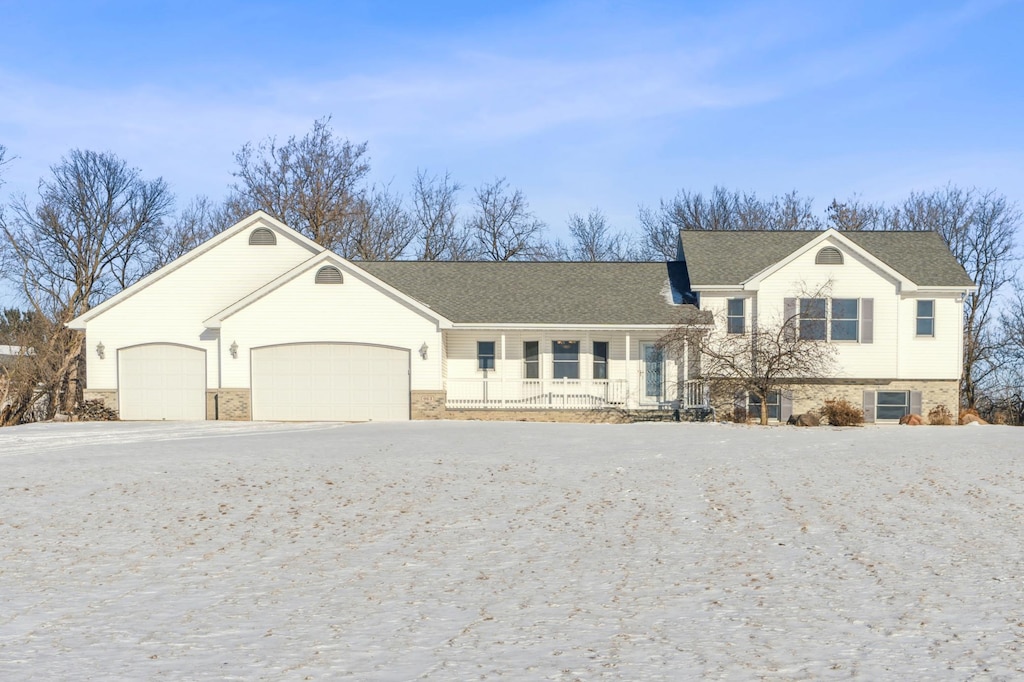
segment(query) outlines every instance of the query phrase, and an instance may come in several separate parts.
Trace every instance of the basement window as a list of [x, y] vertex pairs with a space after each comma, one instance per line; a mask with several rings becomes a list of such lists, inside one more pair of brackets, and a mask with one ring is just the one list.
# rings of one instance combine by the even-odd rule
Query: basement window
[[338, 268], [331, 266], [324, 266], [319, 269], [316, 274], [315, 279], [315, 284], [343, 284], [343, 278], [342, 274]]
[[249, 245], [265, 246], [270, 245], [276, 245], [276, 237], [273, 231], [269, 229], [260, 227], [253, 230], [249, 236]]

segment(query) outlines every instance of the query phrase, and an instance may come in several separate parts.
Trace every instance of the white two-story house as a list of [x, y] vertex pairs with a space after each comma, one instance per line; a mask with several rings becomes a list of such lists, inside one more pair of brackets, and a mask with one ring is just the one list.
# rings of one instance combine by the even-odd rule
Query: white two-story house
[[[828, 332], [825, 340], [844, 346], [835, 385], [848, 392], [873, 391], [880, 406], [902, 398], [901, 409], [911, 409], [919, 392], [927, 403], [958, 404], [960, 298], [972, 285], [937, 237], [923, 234], [755, 233], [687, 233], [681, 236], [680, 262], [638, 263], [350, 262], [259, 211], [70, 322], [70, 327], [85, 331], [87, 352], [86, 398], [101, 399], [127, 420], [194, 419], [348, 421], [456, 418], [602, 420], [630, 411], [693, 407], [707, 402], [693, 348], [667, 349], [659, 342], [680, 325], [697, 333], [711, 329], [716, 319], [748, 322], [760, 312], [785, 306], [792, 281], [831, 277], [836, 282], [824, 323], [858, 327], [853, 340]], [[902, 252], [923, 250], [921, 259]]]
[[[722, 334], [750, 334], [755, 327], [793, 320], [794, 334], [832, 344], [836, 350], [831, 376], [808, 379], [795, 375], [785, 388], [769, 397], [769, 416], [776, 420], [821, 407], [825, 399], [842, 398], [864, 409], [866, 422], [897, 420], [907, 413], [925, 414], [940, 403], [955, 413], [959, 406], [959, 381], [963, 366], [963, 299], [975, 287], [936, 232], [844, 232], [828, 231], [683, 231], [680, 235], [678, 258], [684, 262], [691, 289], [701, 310], [712, 314]], [[760, 412], [747, 396], [738, 396], [750, 412]]]

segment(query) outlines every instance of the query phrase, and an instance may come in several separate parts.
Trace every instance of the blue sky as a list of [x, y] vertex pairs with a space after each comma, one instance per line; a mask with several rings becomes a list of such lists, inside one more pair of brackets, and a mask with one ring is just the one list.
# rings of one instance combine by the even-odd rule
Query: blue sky
[[561, 237], [568, 214], [601, 207], [616, 228], [635, 229], [638, 205], [654, 206], [683, 188], [706, 191], [717, 185], [767, 196], [797, 190], [822, 212], [832, 199], [858, 194], [867, 201], [892, 201], [948, 183], [996, 190], [1024, 205], [1024, 2], [990, 0], [802, 2], [448, 2], [61, 2], [0, 0], [0, 141], [13, 156], [2, 192], [33, 192], [40, 177], [72, 147], [115, 152], [148, 177], [163, 176], [183, 204], [196, 193], [220, 199], [232, 180], [233, 154], [247, 141], [305, 133], [316, 119], [330, 114], [337, 135], [369, 144], [373, 179], [405, 192], [417, 169], [450, 174], [467, 189], [501, 176], [525, 192], [534, 211]]

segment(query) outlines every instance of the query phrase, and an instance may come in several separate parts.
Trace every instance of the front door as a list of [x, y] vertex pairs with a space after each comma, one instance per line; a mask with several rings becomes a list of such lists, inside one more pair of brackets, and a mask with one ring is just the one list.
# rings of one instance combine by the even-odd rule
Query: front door
[[652, 342], [645, 342], [640, 344], [643, 361], [642, 376], [642, 389], [641, 402], [646, 403], [657, 403], [664, 399], [665, 391], [664, 368], [664, 354], [662, 349]]

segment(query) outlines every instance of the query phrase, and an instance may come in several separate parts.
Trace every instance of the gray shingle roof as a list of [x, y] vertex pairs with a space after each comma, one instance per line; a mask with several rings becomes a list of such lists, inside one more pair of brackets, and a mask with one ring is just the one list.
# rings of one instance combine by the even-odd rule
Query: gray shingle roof
[[393, 261], [389, 262], [356, 262], [357, 266], [457, 323], [536, 324], [606, 324], [625, 325], [674, 324], [684, 321], [708, 322], [707, 315], [692, 306], [671, 304], [666, 263], [494, 262], [446, 262]]
[[[821, 231], [681, 231], [680, 237], [692, 285], [738, 285], [760, 271], [783, 259], [820, 235]], [[936, 232], [884, 231], [850, 231], [841, 234], [919, 286], [969, 286], [973, 284], [963, 267], [956, 261], [940, 236]]]

